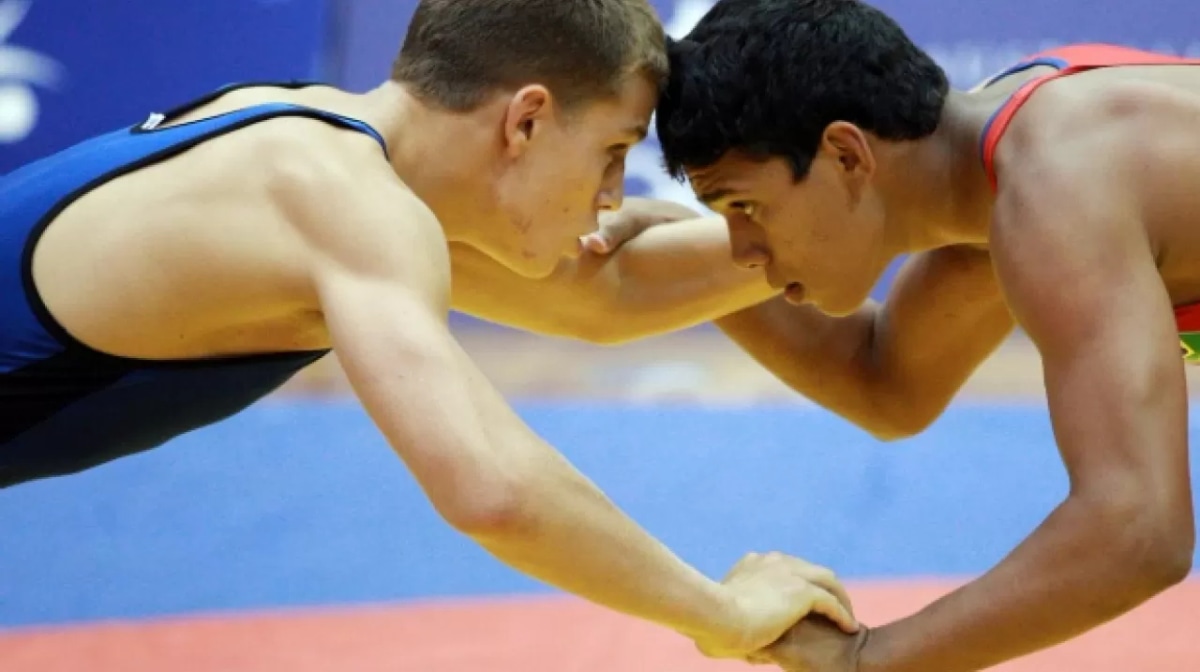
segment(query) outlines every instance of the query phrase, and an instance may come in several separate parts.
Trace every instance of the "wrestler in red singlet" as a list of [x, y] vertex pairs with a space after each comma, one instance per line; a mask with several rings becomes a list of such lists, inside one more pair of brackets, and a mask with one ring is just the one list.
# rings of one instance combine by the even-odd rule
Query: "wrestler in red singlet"
[[[1175, 65], [1200, 65], [1200, 59], [1190, 59], [1103, 44], [1084, 44], [1064, 47], [1039, 53], [1002, 72], [991, 80], [989, 84], [1012, 74], [1034, 67], [1044, 66], [1053, 67], [1055, 71], [1031, 79], [1018, 88], [996, 111], [985, 127], [981, 140], [981, 153], [985, 170], [994, 189], [998, 183], [993, 163], [997, 147], [1004, 133], [1022, 106], [1038, 88], [1051, 81], [1093, 69], [1119, 66]], [[1200, 302], [1175, 307], [1176, 324], [1180, 333], [1180, 343], [1185, 360], [1200, 363]]]
[[[1051, 514], [993, 567], [914, 613], [870, 628], [859, 640], [809, 623], [794, 629], [762, 658], [783, 668], [843, 672], [979, 672], [1077, 637], [1184, 581], [1193, 569], [1197, 536], [1189, 462], [1188, 382], [1176, 348], [1182, 340], [1188, 360], [1200, 349], [1200, 137], [1200, 70], [1198, 61], [1091, 43], [1035, 54], [973, 91], [955, 91], [942, 67], [870, 0], [722, 0], [671, 48], [670, 78], [657, 107], [656, 124], [667, 170], [688, 181], [698, 199], [726, 218], [734, 261], [764, 272], [783, 297], [717, 320], [717, 327], [803, 397], [887, 441], [915, 436], [940, 419], [975, 372], [1019, 328], [1037, 350], [1054, 443], [1070, 484]], [[871, 298], [883, 272], [900, 256], [907, 256], [880, 301]], [[970, 449], [975, 436], [950, 432], [955, 449]], [[1086, 72], [1043, 90], [1025, 106], [1042, 84]]]

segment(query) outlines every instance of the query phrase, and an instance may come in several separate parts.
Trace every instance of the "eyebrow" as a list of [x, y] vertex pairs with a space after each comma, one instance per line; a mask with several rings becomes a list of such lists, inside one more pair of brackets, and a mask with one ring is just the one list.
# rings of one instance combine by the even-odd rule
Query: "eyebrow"
[[734, 190], [726, 188], [722, 188], [706, 192], [699, 195], [698, 199], [707, 206], [711, 206], [716, 202], [728, 197], [734, 193]]
[[625, 130], [625, 133], [636, 136], [639, 143], [648, 137], [648, 126], [640, 124], [639, 125], [633, 126]]

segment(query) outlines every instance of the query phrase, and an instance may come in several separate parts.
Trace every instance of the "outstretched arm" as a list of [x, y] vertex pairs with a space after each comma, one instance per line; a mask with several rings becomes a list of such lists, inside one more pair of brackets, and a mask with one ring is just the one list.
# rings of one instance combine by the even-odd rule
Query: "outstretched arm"
[[1054, 158], [1025, 157], [1022, 176], [1013, 177], [997, 205], [992, 247], [999, 276], [1015, 314], [1040, 349], [1055, 436], [1070, 479], [1070, 495], [1029, 537], [994, 569], [915, 615], [873, 631], [863, 652], [861, 672], [972, 672], [1061, 642], [1122, 614], [1185, 577], [1191, 567], [1194, 533], [1188, 462], [1186, 388], [1170, 301], [1157, 272], [1154, 252], [1134, 206], [1117, 195], [1128, 194], [1105, 161], [1081, 166], [1077, 154], [1061, 150]]
[[775, 294], [761, 272], [742, 269], [733, 264], [725, 220], [719, 217], [707, 217], [650, 227], [608, 255], [586, 253], [577, 260], [564, 260], [549, 278], [534, 280], [519, 276], [477, 250], [463, 245], [451, 246], [453, 280], [452, 307], [476, 317], [541, 334], [574, 338], [594, 343], [613, 344], [687, 328], [768, 299]]
[[719, 585], [692, 568], [629, 518], [560, 454], [528, 428], [456, 343], [447, 326], [449, 269], [442, 232], [431, 212], [398, 184], [374, 184], [359, 175], [297, 187], [297, 201], [313, 193], [320, 199], [301, 209], [308, 215], [301, 234], [309, 241], [311, 281], [335, 349], [361, 402], [445, 520], [505, 563], [537, 579], [613, 609], [676, 629], [721, 656], [740, 656], [767, 644], [808, 611], [827, 612], [852, 629], [854, 619], [838, 602], [835, 583], [802, 561], [781, 556], [757, 560], [751, 579], [734, 586]]

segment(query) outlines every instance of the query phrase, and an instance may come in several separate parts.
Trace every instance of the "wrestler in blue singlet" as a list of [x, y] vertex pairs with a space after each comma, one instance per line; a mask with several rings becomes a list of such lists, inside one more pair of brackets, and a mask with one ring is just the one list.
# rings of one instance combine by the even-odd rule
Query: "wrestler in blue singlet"
[[[31, 262], [37, 241], [59, 213], [77, 199], [110, 180], [173, 157], [201, 143], [261, 121], [284, 116], [304, 116], [367, 134], [384, 146], [382, 136], [364, 122], [316, 109], [287, 104], [261, 105], [202, 120], [161, 128], [161, 123], [204, 105], [242, 84], [224, 89], [165, 114], [153, 114], [146, 122], [94, 138], [0, 177], [0, 488], [43, 477], [73, 473], [127, 455], [153, 448], [183, 433], [228, 418], [277, 388], [300, 370], [327, 354], [325, 350], [191, 360], [155, 361], [132, 359], [101, 353], [72, 338], [48, 312], [32, 279]], [[283, 84], [293, 89], [304, 84]]]

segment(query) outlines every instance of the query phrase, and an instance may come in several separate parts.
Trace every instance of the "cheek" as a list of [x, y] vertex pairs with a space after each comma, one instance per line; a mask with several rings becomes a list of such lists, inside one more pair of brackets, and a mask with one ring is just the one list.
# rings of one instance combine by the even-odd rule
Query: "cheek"
[[562, 200], [564, 191], [570, 188], [569, 176], [565, 175], [561, 162], [550, 157], [528, 168], [520, 177], [522, 183], [511, 186], [516, 191], [524, 195], [523, 200], [530, 209], [542, 216], [554, 214]]
[[598, 164], [594, 157], [573, 157], [569, 163], [563, 163], [554, 178], [555, 191], [552, 198], [566, 212], [574, 213], [587, 212], [593, 208], [603, 180], [604, 170], [607, 164]]
[[553, 171], [548, 171], [544, 160], [525, 160], [507, 171], [498, 188], [503, 192], [499, 195], [503, 200], [519, 204], [522, 209], [528, 209], [536, 207], [545, 200], [548, 192], [547, 187], [547, 178], [553, 176]]
[[832, 212], [822, 211], [812, 204], [796, 211], [804, 216], [790, 218], [768, 234], [774, 262], [797, 276], [818, 284], [838, 282], [848, 274], [854, 274], [858, 263], [858, 244], [850, 226], [844, 219], [838, 220]]

